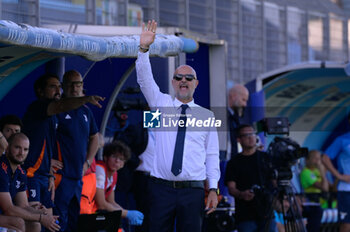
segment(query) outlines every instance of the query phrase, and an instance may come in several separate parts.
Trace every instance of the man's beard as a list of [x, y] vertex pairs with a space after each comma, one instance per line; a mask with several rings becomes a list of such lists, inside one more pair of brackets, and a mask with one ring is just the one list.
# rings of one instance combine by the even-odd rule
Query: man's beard
[[19, 161], [16, 159], [15, 158], [10, 152], [8, 155], [8, 157], [9, 161], [14, 164], [18, 165], [22, 165], [24, 162]]

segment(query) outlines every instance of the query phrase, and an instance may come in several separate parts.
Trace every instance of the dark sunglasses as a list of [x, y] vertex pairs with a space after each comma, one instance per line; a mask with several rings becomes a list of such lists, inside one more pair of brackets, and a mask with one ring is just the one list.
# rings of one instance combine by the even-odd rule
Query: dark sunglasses
[[183, 78], [184, 76], [187, 81], [191, 81], [195, 79], [196, 79], [195, 75], [191, 74], [177, 74], [173, 76], [173, 80], [174, 79], [177, 81], [181, 81]]

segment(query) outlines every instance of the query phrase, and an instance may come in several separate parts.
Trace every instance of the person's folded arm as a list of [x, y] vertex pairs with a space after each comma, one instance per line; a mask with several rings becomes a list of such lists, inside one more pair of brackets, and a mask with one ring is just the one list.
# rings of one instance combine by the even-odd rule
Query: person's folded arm
[[[0, 192], [0, 208], [4, 213], [5, 215], [10, 216], [14, 216], [19, 217], [27, 221], [35, 221], [39, 222], [40, 218], [40, 214], [33, 214], [33, 212], [31, 212], [19, 206], [14, 205], [12, 202], [11, 196], [10, 196], [9, 192]], [[19, 202], [18, 198], [22, 196], [16, 196], [15, 198], [15, 202]], [[21, 203], [25, 202], [24, 198]]]

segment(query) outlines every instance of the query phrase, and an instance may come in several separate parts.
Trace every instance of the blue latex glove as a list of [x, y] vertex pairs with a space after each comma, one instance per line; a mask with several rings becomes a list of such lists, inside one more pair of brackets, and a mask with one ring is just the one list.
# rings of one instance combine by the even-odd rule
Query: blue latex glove
[[141, 225], [143, 221], [144, 216], [143, 213], [140, 212], [136, 210], [128, 210], [126, 217], [131, 225]]

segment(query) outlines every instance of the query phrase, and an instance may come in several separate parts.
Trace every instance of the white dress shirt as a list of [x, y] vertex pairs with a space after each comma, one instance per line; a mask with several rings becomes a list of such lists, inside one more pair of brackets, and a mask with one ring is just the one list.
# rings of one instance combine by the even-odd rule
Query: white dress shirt
[[151, 130], [153, 129], [148, 129], [148, 141], [147, 146], [145, 150], [139, 157], [140, 161], [141, 160], [140, 164], [136, 169], [137, 171], [141, 171], [150, 173], [152, 169], [154, 156], [155, 152], [155, 143], [154, 132]]
[[[219, 158], [219, 148], [217, 131], [215, 127], [204, 128], [192, 127], [187, 127], [186, 131], [183, 156], [182, 172], [177, 176], [172, 173], [171, 169], [176, 139], [177, 133], [177, 127], [164, 127], [154, 129], [156, 143], [155, 144], [155, 154], [153, 162], [153, 167], [151, 171], [151, 176], [173, 181], [200, 180], [204, 180], [208, 179], [209, 188], [217, 188], [217, 184], [220, 177]], [[170, 95], [162, 93], [154, 80], [149, 59], [149, 53], [143, 53], [139, 52], [137, 61], [136, 62], [137, 80], [148, 103], [152, 110], [159, 109], [163, 116], [170, 115], [179, 115], [181, 112], [181, 106], [183, 103], [177, 99], [173, 99]], [[186, 104], [190, 107], [186, 111], [187, 120], [194, 118], [201, 119], [214, 118], [214, 113], [196, 104], [192, 101]]]

